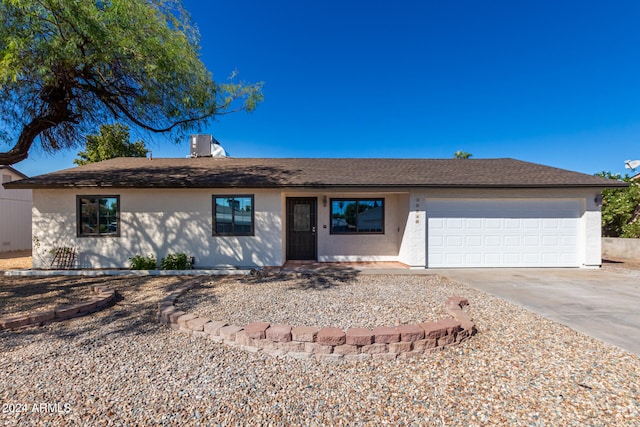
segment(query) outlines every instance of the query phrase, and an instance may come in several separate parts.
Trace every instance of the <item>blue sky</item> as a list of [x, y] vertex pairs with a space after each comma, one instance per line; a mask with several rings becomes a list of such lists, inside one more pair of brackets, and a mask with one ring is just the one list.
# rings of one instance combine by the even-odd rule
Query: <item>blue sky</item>
[[[623, 160], [640, 158], [640, 2], [543, 1], [529, 2], [499, 1], [425, 1], [327, 0], [320, 2], [302, 1], [216, 1], [182, 0], [201, 31], [202, 59], [217, 79], [224, 79], [235, 69], [244, 81], [264, 81], [265, 100], [252, 114], [238, 113], [221, 117], [202, 132], [213, 134], [233, 157], [403, 157], [450, 158], [457, 149], [472, 153], [474, 158], [510, 157], [591, 174], [603, 170], [625, 173]], [[72, 166], [77, 149], [52, 156], [36, 152], [16, 167], [30, 176]], [[179, 146], [164, 144], [160, 139], [149, 144], [155, 157], [182, 157], [188, 154], [188, 140]]]

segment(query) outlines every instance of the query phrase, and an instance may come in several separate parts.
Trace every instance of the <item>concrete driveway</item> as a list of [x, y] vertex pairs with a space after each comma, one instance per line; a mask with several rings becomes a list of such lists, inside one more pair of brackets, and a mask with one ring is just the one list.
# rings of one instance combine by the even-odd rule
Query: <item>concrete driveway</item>
[[435, 269], [431, 271], [466, 284], [474, 288], [504, 299], [522, 306], [547, 318], [563, 324], [583, 333], [631, 352], [640, 355], [640, 271], [625, 270], [620, 272], [605, 270], [571, 269]]

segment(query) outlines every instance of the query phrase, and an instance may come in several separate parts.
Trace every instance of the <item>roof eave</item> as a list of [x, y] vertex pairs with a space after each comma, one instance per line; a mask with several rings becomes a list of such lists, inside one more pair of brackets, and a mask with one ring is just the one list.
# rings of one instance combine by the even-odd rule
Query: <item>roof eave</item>
[[118, 185], [98, 183], [86, 184], [31, 184], [15, 181], [4, 184], [6, 189], [92, 189], [105, 188], [112, 189], [116, 188], [127, 189], [170, 189], [191, 188], [195, 189], [202, 188], [248, 188], [265, 189], [288, 188], [316, 188], [320, 189], [335, 188], [345, 189], [350, 188], [387, 188], [391, 189], [406, 188], [439, 188], [472, 189], [550, 189], [573, 188], [592, 188], [596, 189], [619, 188], [625, 188], [630, 185], [625, 182], [617, 182], [605, 185], [592, 183], [554, 184], [445, 184], [441, 183], [431, 184], [417, 184], [413, 183], [399, 184], [335, 184], [317, 183], [295, 184], [266, 184], [246, 183], [214, 184], [209, 183], [197, 184], [186, 183], [181, 185], [171, 184], [154, 184]]

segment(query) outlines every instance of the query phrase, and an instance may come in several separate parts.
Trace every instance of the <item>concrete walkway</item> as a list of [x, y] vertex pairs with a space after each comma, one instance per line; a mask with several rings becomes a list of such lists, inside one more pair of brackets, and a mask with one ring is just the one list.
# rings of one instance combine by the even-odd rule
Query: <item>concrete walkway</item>
[[604, 270], [572, 269], [433, 269], [429, 271], [463, 283], [477, 289], [520, 305], [547, 318], [563, 324], [583, 333], [631, 352], [640, 355], [640, 271], [615, 272]]

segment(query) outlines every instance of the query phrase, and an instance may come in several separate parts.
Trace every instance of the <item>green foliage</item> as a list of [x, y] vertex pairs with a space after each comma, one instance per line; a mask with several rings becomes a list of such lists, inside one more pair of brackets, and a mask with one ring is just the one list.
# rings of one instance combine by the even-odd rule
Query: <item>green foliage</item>
[[637, 181], [632, 181], [628, 175], [623, 178], [618, 174], [613, 174], [609, 172], [600, 172], [595, 175], [610, 179], [622, 180], [630, 184], [628, 188], [606, 189], [602, 191], [603, 196], [602, 207], [602, 230], [603, 236], [608, 237], [640, 238], [640, 183]]
[[468, 159], [473, 156], [471, 153], [468, 153], [461, 150], [459, 150], [455, 152], [453, 158], [458, 159]]
[[188, 270], [192, 268], [192, 265], [190, 260], [185, 253], [177, 253], [175, 254], [167, 254], [167, 256], [161, 259], [160, 267], [164, 270]]
[[78, 166], [119, 157], [145, 157], [149, 150], [146, 147], [143, 141], [130, 142], [129, 129], [126, 125], [117, 123], [109, 125], [102, 125], [100, 128], [100, 133], [96, 135], [88, 135], [86, 139], [86, 150], [78, 152], [78, 157], [74, 161]]
[[136, 255], [133, 257], [129, 258], [131, 262], [130, 270], [152, 270], [157, 268], [157, 263], [155, 257], [151, 255], [147, 257], [144, 257], [140, 255]]
[[633, 238], [640, 238], [640, 222], [637, 218], [638, 218], [638, 210], [636, 210], [636, 216], [636, 220], [630, 223], [623, 225], [622, 232], [620, 237]]
[[168, 138], [175, 141], [196, 130], [218, 115], [240, 110], [252, 111], [262, 99], [261, 84], [247, 84], [238, 80], [234, 72], [226, 82], [217, 83], [200, 59], [199, 33], [178, 0], [121, 0], [99, 1], [77, 0], [0, 0], [0, 123], [0, 143], [11, 144], [12, 148], [0, 154], [0, 164], [13, 164], [27, 157], [32, 144], [37, 143], [46, 151], [52, 152], [81, 143], [81, 136], [96, 129], [100, 124], [118, 121], [152, 132], [169, 132]]

